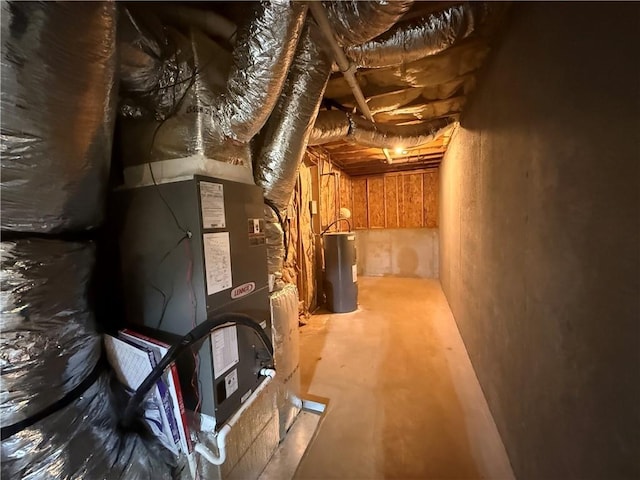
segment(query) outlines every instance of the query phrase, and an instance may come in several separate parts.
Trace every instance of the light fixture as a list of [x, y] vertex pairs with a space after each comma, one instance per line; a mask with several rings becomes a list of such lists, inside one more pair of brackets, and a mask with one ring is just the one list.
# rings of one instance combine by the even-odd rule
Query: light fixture
[[399, 155], [401, 154], [405, 154], [406, 152], [407, 151], [402, 149], [404, 148], [400, 147], [396, 147], [394, 150], [395, 154]]

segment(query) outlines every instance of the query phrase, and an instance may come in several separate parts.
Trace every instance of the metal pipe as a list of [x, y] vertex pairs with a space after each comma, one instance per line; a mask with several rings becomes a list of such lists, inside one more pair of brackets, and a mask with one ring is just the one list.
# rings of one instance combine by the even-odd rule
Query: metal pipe
[[[309, 8], [321, 31], [327, 40], [331, 48], [334, 53], [336, 62], [340, 70], [351, 89], [358, 106], [365, 118], [375, 124], [373, 116], [367, 104], [366, 100], [355, 76], [356, 66], [350, 63], [341, 47], [339, 45], [329, 21], [327, 14], [321, 2], [309, 2]], [[392, 163], [392, 159], [387, 150], [382, 148], [382, 150], [388, 163]]]

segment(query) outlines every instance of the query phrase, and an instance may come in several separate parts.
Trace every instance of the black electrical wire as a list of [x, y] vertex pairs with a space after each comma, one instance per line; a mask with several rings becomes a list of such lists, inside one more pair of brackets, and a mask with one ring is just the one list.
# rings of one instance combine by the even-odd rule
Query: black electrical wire
[[[173, 100], [173, 105], [172, 109], [161, 121], [157, 126], [154, 131], [151, 139], [149, 151], [149, 161], [148, 165], [152, 180], [158, 194], [170, 213], [178, 229], [190, 237], [192, 233], [180, 224], [174, 211], [164, 196], [157, 182], [153, 171], [151, 158], [157, 135], [160, 129], [165, 123], [168, 120], [177, 114], [187, 95], [195, 83], [198, 74], [210, 65], [214, 60], [212, 57], [199, 68], [195, 67], [191, 76], [184, 79], [171, 85], [164, 87], [165, 89], [172, 88]], [[188, 81], [188, 85], [177, 102], [175, 97], [177, 85], [185, 82]], [[174, 45], [174, 54], [176, 66], [178, 62], [177, 58], [178, 52], [177, 47]]]
[[279, 210], [275, 204], [269, 199], [265, 198], [264, 203], [271, 208], [271, 209], [276, 215], [283, 231], [284, 260], [288, 259], [289, 240], [285, 223]]
[[331, 227], [341, 221], [346, 221], [348, 224], [349, 228], [349, 232], [353, 231], [352, 230], [351, 222], [346, 218], [340, 218], [334, 221], [325, 228], [320, 235], [324, 235]]
[[[229, 325], [242, 325], [253, 329], [258, 335], [273, 360], [274, 350], [271, 341], [262, 328], [252, 317], [239, 313], [220, 313], [201, 323], [180, 339], [178, 343], [171, 347], [167, 353], [136, 390], [126, 406], [121, 424], [125, 427], [129, 427], [135, 419], [139, 407], [149, 390], [153, 387], [164, 372], [179, 356], [195, 343], [205, 338], [218, 328]], [[267, 368], [273, 368], [272, 364]]]

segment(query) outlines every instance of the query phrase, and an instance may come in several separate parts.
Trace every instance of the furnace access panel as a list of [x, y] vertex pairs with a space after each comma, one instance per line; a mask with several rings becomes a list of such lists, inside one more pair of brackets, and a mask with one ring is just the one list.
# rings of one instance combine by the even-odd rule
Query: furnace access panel
[[[195, 177], [190, 180], [124, 190], [118, 193], [117, 201], [120, 218], [119, 241], [124, 294], [128, 322], [139, 325], [144, 332], [171, 343], [214, 314], [224, 312], [237, 312], [249, 315], [261, 324], [270, 339], [271, 331], [262, 190], [258, 187], [214, 178]], [[241, 405], [262, 380], [258, 375], [266, 350], [255, 332], [247, 327], [233, 326], [218, 330], [199, 347], [197, 358], [187, 353], [177, 362], [186, 407], [194, 410], [198, 404], [202, 413], [215, 417], [217, 425], [222, 425]], [[197, 364], [198, 376], [192, 375]]]

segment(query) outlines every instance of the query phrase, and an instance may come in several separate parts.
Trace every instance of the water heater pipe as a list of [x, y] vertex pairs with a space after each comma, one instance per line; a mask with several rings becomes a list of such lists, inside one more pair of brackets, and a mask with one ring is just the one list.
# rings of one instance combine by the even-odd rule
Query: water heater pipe
[[265, 379], [238, 410], [220, 430], [216, 436], [216, 444], [219, 455], [216, 455], [202, 443], [195, 444], [195, 451], [201, 455], [205, 460], [214, 465], [222, 465], [226, 460], [226, 439], [232, 428], [238, 421], [242, 415], [253, 403], [258, 396], [275, 377], [276, 371], [273, 369], [262, 368], [259, 372], [261, 376], [265, 376]]

